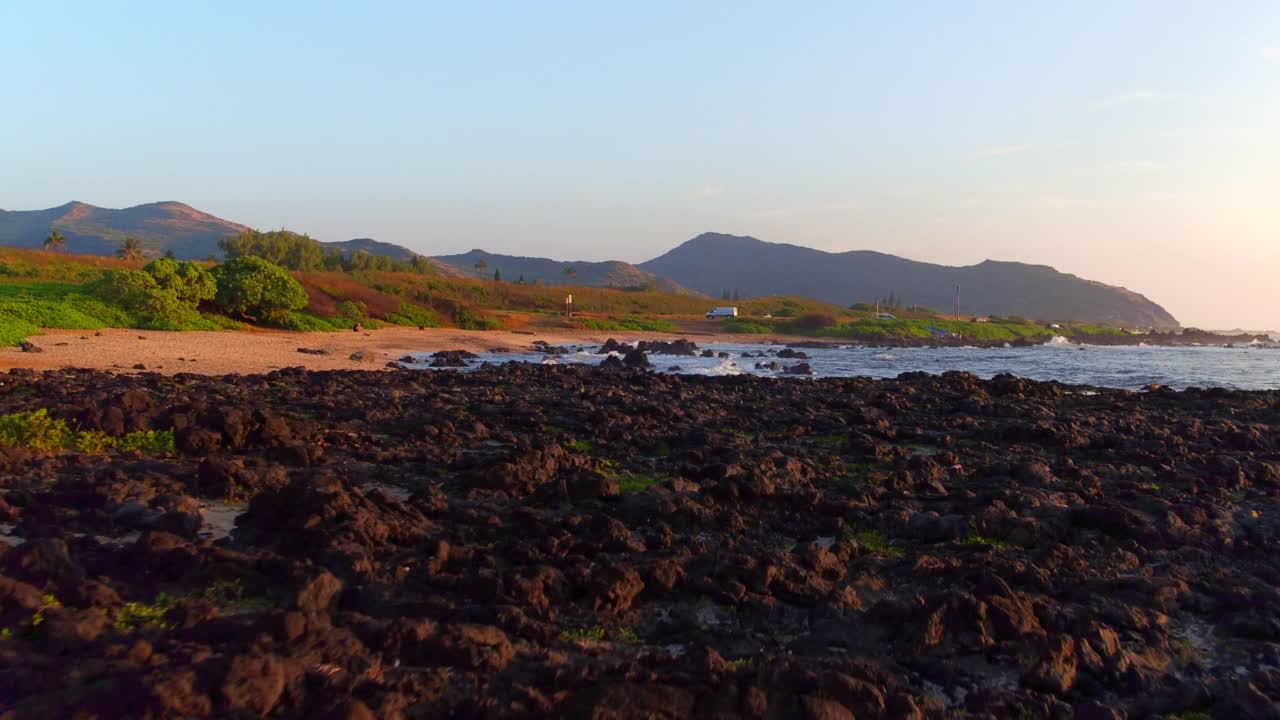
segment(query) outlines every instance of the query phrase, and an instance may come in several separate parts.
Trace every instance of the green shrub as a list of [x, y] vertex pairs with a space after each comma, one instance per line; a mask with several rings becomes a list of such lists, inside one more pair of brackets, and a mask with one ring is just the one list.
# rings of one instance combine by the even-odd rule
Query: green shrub
[[204, 301], [213, 300], [217, 287], [213, 275], [203, 267], [193, 262], [179, 261], [169, 258], [160, 258], [147, 264], [142, 270], [153, 278], [161, 289], [172, 291], [178, 300], [193, 307]]
[[215, 268], [214, 272], [217, 288], [214, 301], [229, 314], [277, 322], [289, 312], [299, 310], [307, 305], [308, 297], [301, 285], [283, 268], [255, 256], [245, 256], [235, 258]]
[[131, 451], [135, 450], [151, 454], [172, 454], [175, 450], [173, 430], [158, 431], [154, 430], [148, 430], [130, 433], [116, 440], [116, 447], [122, 451]]
[[153, 276], [141, 270], [108, 270], [98, 279], [86, 285], [85, 289], [94, 296], [126, 308], [136, 307], [142, 304], [151, 294], [159, 289], [159, 285]]
[[96, 297], [119, 306], [134, 317], [127, 325], [158, 330], [217, 329], [214, 325], [205, 320], [195, 308], [201, 299], [208, 299], [210, 289], [204, 284], [211, 279], [207, 272], [192, 263], [181, 263], [164, 257], [146, 266], [159, 272], [159, 278], [146, 270], [110, 270], [86, 286], [87, 290]]
[[100, 431], [86, 431], [77, 434], [73, 442], [73, 446], [78, 452], [94, 454], [103, 453], [116, 447], [116, 439]]
[[45, 451], [59, 450], [65, 447], [72, 441], [72, 433], [65, 421], [49, 416], [46, 409], [33, 410], [0, 416], [0, 445], [17, 448], [26, 448]]
[[114, 449], [125, 451], [135, 450], [151, 454], [175, 453], [173, 430], [150, 430], [134, 432], [117, 438], [99, 431], [75, 431], [65, 421], [51, 416], [43, 409], [14, 413], [0, 416], [0, 446], [50, 451], [72, 449], [84, 453], [102, 453]]
[[337, 303], [336, 308], [336, 312], [338, 317], [354, 322], [363, 322], [367, 316], [367, 306], [362, 302], [345, 300]]

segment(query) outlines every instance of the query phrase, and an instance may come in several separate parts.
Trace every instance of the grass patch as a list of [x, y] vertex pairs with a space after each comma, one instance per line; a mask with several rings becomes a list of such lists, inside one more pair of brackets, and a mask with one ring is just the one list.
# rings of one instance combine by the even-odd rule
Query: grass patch
[[774, 332], [773, 328], [760, 322], [735, 318], [730, 318], [723, 321], [721, 327], [722, 331], [726, 333], [737, 334], [769, 334]]
[[635, 331], [672, 333], [677, 331], [678, 327], [672, 322], [667, 320], [638, 317], [629, 317], [618, 320], [581, 319], [579, 324], [585, 329], [601, 331]]
[[590, 440], [582, 439], [573, 439], [571, 440], [567, 440], [562, 443], [564, 447], [575, 452], [588, 453], [592, 451], [595, 445]]

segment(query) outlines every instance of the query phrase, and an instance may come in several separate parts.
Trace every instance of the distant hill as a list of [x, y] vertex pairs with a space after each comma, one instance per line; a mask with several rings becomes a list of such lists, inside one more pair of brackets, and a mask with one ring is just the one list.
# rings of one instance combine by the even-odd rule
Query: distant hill
[[[634, 265], [620, 261], [584, 262], [561, 261], [544, 258], [511, 256], [490, 253], [476, 249], [463, 254], [443, 256], [432, 258], [456, 269], [466, 277], [492, 277], [495, 270], [500, 271], [503, 279], [510, 282], [523, 278], [527, 282], [539, 281], [545, 284], [572, 284], [582, 286], [628, 288], [648, 286], [667, 292], [691, 294], [688, 288], [667, 278], [643, 271]], [[571, 280], [565, 273], [565, 269], [572, 267], [575, 274]], [[484, 262], [484, 271], [477, 271], [475, 266], [480, 261]]]
[[69, 253], [113, 255], [127, 237], [137, 238], [147, 255], [161, 255], [166, 249], [183, 259], [203, 258], [217, 252], [217, 240], [249, 229], [245, 226], [201, 212], [182, 203], [169, 201], [153, 203], [122, 209], [106, 209], [80, 202], [72, 202], [47, 210], [25, 211], [0, 211], [0, 245], [25, 248], [40, 248], [53, 228], [65, 236]]
[[917, 304], [947, 313], [953, 308], [956, 284], [960, 285], [962, 314], [1021, 315], [1030, 319], [1071, 320], [1128, 326], [1178, 328], [1178, 321], [1163, 308], [1139, 294], [1056, 271], [1053, 267], [989, 260], [972, 266], [954, 267], [913, 261], [873, 251], [827, 252], [794, 245], [765, 242], [752, 237], [705, 233], [637, 267], [714, 296], [726, 289], [735, 290], [745, 297], [772, 295], [800, 295], [842, 306], [894, 295], [902, 305]]
[[[221, 256], [218, 241], [251, 229], [244, 225], [219, 218], [178, 202], [169, 201], [145, 204], [123, 209], [102, 208], [80, 202], [73, 202], [47, 210], [25, 211], [0, 211], [0, 247], [41, 248], [46, 237], [55, 228], [67, 238], [67, 252], [82, 254], [114, 255], [126, 237], [138, 238], [145, 256], [155, 257], [170, 251], [180, 259], [203, 259], [211, 255]], [[418, 254], [402, 246], [366, 238], [321, 244], [328, 247], [338, 247], [348, 254], [354, 251], [363, 251], [375, 255], [385, 255], [397, 260], [410, 260]]]

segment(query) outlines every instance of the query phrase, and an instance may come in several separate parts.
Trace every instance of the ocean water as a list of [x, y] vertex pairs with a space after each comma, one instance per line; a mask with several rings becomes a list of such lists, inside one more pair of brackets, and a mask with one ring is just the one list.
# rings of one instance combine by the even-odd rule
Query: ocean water
[[[746, 373], [767, 376], [801, 377], [755, 368], [755, 363], [775, 361], [785, 368], [806, 361], [814, 370], [812, 377], [859, 377], [890, 378], [911, 370], [938, 373], [950, 370], [968, 371], [986, 379], [1004, 372], [1031, 379], [1113, 388], [1138, 389], [1153, 383], [1180, 389], [1188, 387], [1223, 387], [1235, 389], [1280, 389], [1280, 349], [1257, 347], [1157, 347], [1135, 346], [1114, 347], [1079, 345], [1058, 340], [1039, 346], [1020, 348], [870, 348], [864, 347], [800, 348], [810, 359], [742, 357], [743, 353], [775, 353], [786, 346], [745, 343], [723, 343], [699, 344], [701, 348], [730, 354], [728, 359], [661, 355], [649, 355], [656, 371], [706, 375], [733, 375]], [[481, 363], [525, 362], [551, 364], [599, 364], [606, 356], [595, 354], [596, 347], [588, 346], [577, 352], [556, 356], [532, 352], [486, 354], [473, 361], [473, 368]], [[430, 353], [419, 353], [425, 363], [408, 366], [425, 369]]]

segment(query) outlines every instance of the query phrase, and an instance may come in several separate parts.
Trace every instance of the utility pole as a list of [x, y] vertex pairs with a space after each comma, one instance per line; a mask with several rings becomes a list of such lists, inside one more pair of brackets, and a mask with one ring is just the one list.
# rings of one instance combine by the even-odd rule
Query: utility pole
[[959, 306], [960, 300], [960, 288], [959, 284], [956, 285], [955, 302], [955, 317], [956, 321], [960, 320]]

